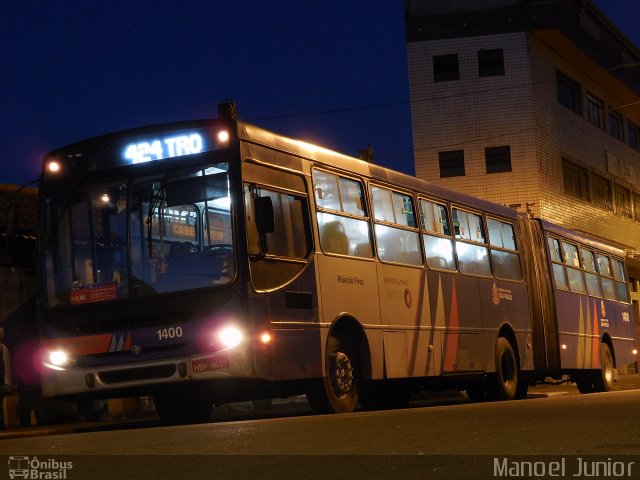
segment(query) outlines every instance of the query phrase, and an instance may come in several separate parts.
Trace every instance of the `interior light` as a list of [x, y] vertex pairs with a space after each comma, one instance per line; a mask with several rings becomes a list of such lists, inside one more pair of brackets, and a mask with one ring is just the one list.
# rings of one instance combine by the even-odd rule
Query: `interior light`
[[632, 352], [633, 355], [637, 355], [638, 352], [637, 349], [633, 349]]
[[567, 345], [566, 344], [562, 344], [562, 347], [560, 347], [564, 350], [568, 349], [567, 348]]
[[60, 171], [61, 167], [60, 163], [54, 160], [55, 161], [50, 161], [47, 165], [47, 170], [51, 173], [56, 173]]
[[223, 328], [219, 333], [218, 337], [222, 345], [227, 348], [232, 348], [238, 346], [242, 342], [243, 336], [242, 332], [238, 328], [231, 326]]
[[110, 198], [108, 194], [109, 193], [104, 193], [101, 197], [101, 201], [104, 203], [108, 203], [110, 202]]
[[219, 142], [227, 142], [229, 139], [229, 132], [226, 130], [220, 130], [217, 135], [217, 138]]

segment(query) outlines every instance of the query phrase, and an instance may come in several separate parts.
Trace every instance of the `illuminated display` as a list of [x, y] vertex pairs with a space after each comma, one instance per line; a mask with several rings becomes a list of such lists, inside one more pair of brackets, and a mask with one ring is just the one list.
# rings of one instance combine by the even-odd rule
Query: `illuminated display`
[[201, 134], [197, 133], [187, 133], [180, 135], [173, 135], [162, 138], [152, 138], [147, 140], [129, 144], [123, 149], [123, 155], [124, 159], [131, 163], [135, 164], [175, 157], [198, 154], [208, 150], [205, 140]]

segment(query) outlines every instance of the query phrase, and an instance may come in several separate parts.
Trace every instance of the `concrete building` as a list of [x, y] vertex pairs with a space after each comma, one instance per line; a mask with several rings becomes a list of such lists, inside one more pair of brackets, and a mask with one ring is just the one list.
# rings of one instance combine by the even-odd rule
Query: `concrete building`
[[640, 52], [590, 0], [405, 0], [406, 27], [416, 175], [426, 180], [482, 197], [611, 241], [625, 249], [632, 277], [631, 283], [638, 316], [638, 280], [640, 276]]

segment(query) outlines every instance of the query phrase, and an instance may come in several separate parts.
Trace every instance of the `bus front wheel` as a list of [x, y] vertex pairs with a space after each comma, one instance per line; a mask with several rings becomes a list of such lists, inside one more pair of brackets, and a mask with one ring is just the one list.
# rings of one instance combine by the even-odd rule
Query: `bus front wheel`
[[341, 336], [330, 336], [327, 341], [325, 357], [325, 376], [314, 381], [307, 392], [307, 398], [314, 411], [321, 413], [346, 413], [354, 411], [359, 401], [359, 384], [360, 380], [359, 361], [357, 357], [356, 350], [348, 338]]
[[508, 339], [504, 337], [498, 337], [496, 344], [496, 372], [488, 376], [488, 390], [490, 398], [494, 400], [511, 400], [517, 397], [518, 391], [519, 371], [516, 356], [512, 346]]

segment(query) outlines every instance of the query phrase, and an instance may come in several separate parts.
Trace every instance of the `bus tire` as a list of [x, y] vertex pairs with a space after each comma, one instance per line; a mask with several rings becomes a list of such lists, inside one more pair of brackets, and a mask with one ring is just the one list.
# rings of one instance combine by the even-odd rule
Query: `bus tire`
[[184, 391], [170, 390], [156, 392], [153, 396], [156, 412], [161, 421], [166, 424], [171, 425], [203, 423], [209, 420], [211, 416], [213, 408], [213, 401], [206, 395], [198, 394], [197, 389], [186, 389]]
[[517, 393], [519, 369], [515, 353], [508, 339], [504, 337], [498, 337], [496, 344], [496, 356], [495, 361], [496, 372], [488, 376], [488, 390], [490, 398], [494, 400], [511, 400], [515, 398]]
[[307, 398], [313, 410], [319, 413], [348, 413], [354, 411], [359, 402], [360, 378], [359, 360], [357, 357], [356, 350], [350, 341], [345, 336], [328, 336], [325, 357], [325, 370], [326, 374], [323, 378], [313, 381], [307, 393]]
[[614, 379], [614, 365], [612, 353], [607, 343], [600, 343], [600, 362], [601, 368], [595, 371], [593, 374], [592, 383], [595, 392], [605, 392], [613, 389]]

